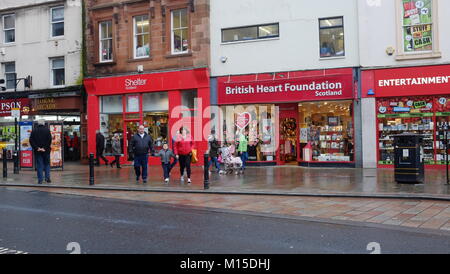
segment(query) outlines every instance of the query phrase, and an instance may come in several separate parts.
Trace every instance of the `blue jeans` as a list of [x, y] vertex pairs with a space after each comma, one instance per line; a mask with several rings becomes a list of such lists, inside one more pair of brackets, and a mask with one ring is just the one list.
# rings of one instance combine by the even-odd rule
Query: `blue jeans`
[[172, 169], [177, 163], [178, 161], [176, 160], [172, 163], [162, 163], [162, 166], [164, 175], [164, 179], [168, 179], [170, 177], [170, 173]]
[[214, 163], [217, 171], [218, 173], [220, 170], [220, 163], [218, 162], [218, 158], [216, 157], [210, 157], [210, 159], [208, 163], [208, 170], [211, 166], [213, 162]]
[[[135, 155], [134, 160], [134, 166], [136, 175], [136, 179], [139, 180], [139, 179], [142, 173], [142, 175], [142, 179], [145, 180], [147, 179], [148, 173], [148, 155], [146, 154], [144, 155]], [[142, 168], [142, 172], [141, 171], [141, 166]]]
[[244, 170], [246, 167], [246, 162], [248, 159], [248, 152], [240, 152], [241, 156], [240, 154], [240, 157], [242, 161], [242, 166], [241, 170]]
[[45, 178], [46, 180], [50, 180], [50, 153], [35, 152], [37, 171], [38, 181], [41, 182], [44, 180], [43, 175], [43, 171], [45, 171]]

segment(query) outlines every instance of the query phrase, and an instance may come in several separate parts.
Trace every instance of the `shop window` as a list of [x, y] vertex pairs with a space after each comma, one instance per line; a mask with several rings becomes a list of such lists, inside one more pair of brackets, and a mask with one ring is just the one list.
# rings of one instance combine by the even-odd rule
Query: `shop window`
[[112, 21], [104, 21], [99, 24], [100, 50], [99, 54], [100, 56], [100, 62], [105, 62], [112, 61], [113, 59], [113, 52], [112, 25]]
[[1, 18], [3, 18], [3, 24], [4, 42], [5, 44], [10, 43], [14, 43], [15, 41], [15, 15], [13, 14], [9, 14], [11, 15], [5, 15]]
[[275, 105], [239, 105], [237, 106], [229, 106], [221, 107], [222, 127], [221, 135], [222, 146], [230, 146], [232, 151], [236, 151], [236, 141], [238, 141], [241, 134], [248, 130], [249, 133], [248, 138], [248, 147], [249, 161], [275, 161], [276, 150], [275, 133]]
[[148, 15], [143, 15], [141, 16], [137, 16], [133, 18], [134, 26], [134, 58], [144, 58], [150, 56], [150, 39], [149, 24], [150, 24]]
[[300, 128], [301, 160], [305, 162], [350, 162], [354, 161], [354, 132], [352, 110], [353, 106], [351, 101], [338, 101], [334, 102], [311, 102], [299, 104]]
[[432, 30], [433, 26], [432, 13], [432, 0], [403, 0], [402, 7], [404, 52], [407, 53], [423, 52], [432, 51], [433, 47], [433, 39]]
[[55, 37], [64, 36], [64, 7], [56, 7], [51, 9], [51, 37]]
[[[16, 133], [14, 123], [14, 119], [12, 119], [8, 117], [0, 117], [0, 142], [3, 144], [7, 151], [7, 159], [12, 159], [13, 152], [15, 148], [15, 143]], [[2, 159], [3, 155], [0, 155], [0, 159]]]
[[319, 19], [320, 49], [320, 58], [334, 57], [345, 56], [344, 39], [344, 28], [343, 17], [335, 17], [333, 18], [329, 18]]
[[184, 9], [173, 10], [171, 13], [171, 27], [172, 49], [172, 54], [187, 53], [189, 49], [188, 32], [189, 31], [188, 24], [188, 12], [186, 8]]
[[274, 24], [259, 25], [226, 29], [222, 29], [222, 43], [232, 42], [253, 40], [271, 38], [279, 37], [279, 24], [278, 23]]
[[135, 94], [131, 95], [127, 95], [126, 112], [131, 113], [141, 112], [140, 111], [140, 95], [138, 94]]
[[149, 135], [153, 137], [154, 143], [154, 149], [157, 154], [161, 148], [164, 142], [169, 143], [168, 136], [168, 111], [169, 107], [168, 100], [168, 92], [155, 92], [153, 93], [147, 93], [143, 95], [143, 115], [144, 125], [147, 130]]
[[64, 86], [65, 84], [65, 62], [64, 58], [53, 58], [55, 59], [51, 59], [51, 81], [53, 86]]
[[6, 85], [6, 89], [10, 90], [14, 90], [15, 88], [16, 71], [15, 66], [15, 62], [11, 62], [9, 63], [4, 63], [4, 69]]
[[118, 133], [121, 140], [122, 152], [123, 154], [123, 129], [124, 125], [123, 116], [122, 95], [116, 96], [102, 96], [100, 102], [100, 132], [104, 135], [106, 144], [105, 145], [105, 155], [112, 155], [112, 139], [115, 133]]

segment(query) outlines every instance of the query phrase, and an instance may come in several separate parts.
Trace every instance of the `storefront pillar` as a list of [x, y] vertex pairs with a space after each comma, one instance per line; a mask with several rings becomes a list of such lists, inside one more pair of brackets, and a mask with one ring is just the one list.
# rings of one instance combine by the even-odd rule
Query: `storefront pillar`
[[88, 130], [87, 139], [88, 137], [88, 155], [93, 152], [97, 157], [96, 152], [96, 131], [99, 130], [100, 121], [99, 120], [99, 100], [98, 96], [93, 95], [89, 95], [87, 101], [87, 113], [88, 121], [89, 121], [87, 126]]

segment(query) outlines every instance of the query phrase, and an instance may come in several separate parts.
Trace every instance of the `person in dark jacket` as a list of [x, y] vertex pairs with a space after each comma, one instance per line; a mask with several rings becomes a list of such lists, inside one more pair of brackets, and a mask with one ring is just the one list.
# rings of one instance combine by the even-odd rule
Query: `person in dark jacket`
[[[171, 149], [170, 151], [168, 144], [164, 142], [163, 146], [163, 150], [162, 148], [157, 155], [157, 156], [161, 157], [161, 161], [163, 169], [164, 179], [165, 183], [169, 183], [170, 173], [173, 168], [177, 163], [178, 162], [175, 155]], [[172, 164], [171, 162], [171, 158], [174, 158], [174, 162]]]
[[31, 132], [30, 139], [30, 143], [35, 153], [37, 169], [38, 184], [42, 184], [43, 180], [43, 171], [45, 171], [45, 179], [47, 183], [51, 183], [50, 174], [50, 154], [51, 150], [52, 136], [49, 129], [45, 125], [45, 120], [39, 120], [36, 128]]
[[219, 150], [220, 146], [218, 141], [215, 135], [215, 130], [211, 131], [211, 135], [209, 139], [209, 152], [210, 160], [208, 163], [208, 168], [214, 163], [216, 168], [216, 172], [220, 173], [220, 163], [218, 162]]
[[115, 160], [111, 162], [111, 166], [112, 168], [115, 163], [116, 165], [116, 167], [120, 169], [121, 168], [120, 163], [120, 159], [122, 152], [119, 134], [115, 133], [112, 142], [112, 152], [115, 158]]
[[[143, 125], [138, 127], [138, 133], [135, 134], [131, 139], [130, 145], [134, 154], [134, 165], [136, 176], [136, 183], [139, 183], [140, 176], [142, 175], [143, 184], [147, 183], [148, 169], [148, 153], [153, 151], [153, 141], [150, 135], [147, 134]], [[142, 172], [141, 170], [142, 167]]]
[[99, 166], [100, 166], [100, 157], [105, 163], [105, 165], [108, 165], [108, 160], [103, 156], [103, 152], [105, 147], [105, 138], [102, 133], [101, 134], [99, 130], [97, 130], [96, 139], [96, 156], [97, 154], [96, 165]]

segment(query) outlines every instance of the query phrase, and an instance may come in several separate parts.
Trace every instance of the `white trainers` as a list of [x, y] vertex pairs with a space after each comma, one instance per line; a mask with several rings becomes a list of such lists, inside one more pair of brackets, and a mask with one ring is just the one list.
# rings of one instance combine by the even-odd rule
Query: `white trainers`
[[192, 179], [188, 178], [188, 184], [191, 184], [191, 180]]
[[184, 176], [181, 176], [181, 180], [180, 178], [181, 182], [184, 182]]
[[167, 178], [163, 181], [165, 181], [165, 183], [169, 183], [169, 178]]

